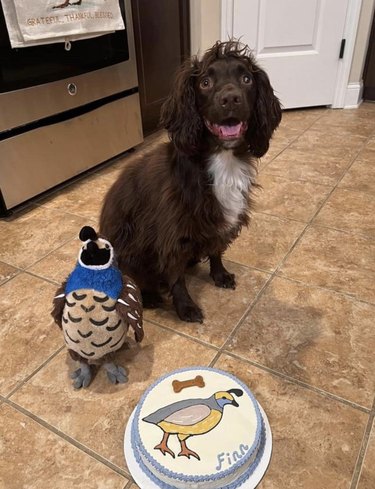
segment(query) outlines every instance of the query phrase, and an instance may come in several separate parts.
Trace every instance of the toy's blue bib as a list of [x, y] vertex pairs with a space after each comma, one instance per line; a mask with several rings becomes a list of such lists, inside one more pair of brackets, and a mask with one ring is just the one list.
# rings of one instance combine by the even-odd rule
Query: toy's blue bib
[[76, 290], [85, 289], [92, 289], [104, 293], [113, 299], [118, 299], [122, 289], [122, 275], [118, 268], [112, 267], [101, 270], [94, 270], [83, 267], [78, 263], [68, 278], [65, 290], [65, 295]]

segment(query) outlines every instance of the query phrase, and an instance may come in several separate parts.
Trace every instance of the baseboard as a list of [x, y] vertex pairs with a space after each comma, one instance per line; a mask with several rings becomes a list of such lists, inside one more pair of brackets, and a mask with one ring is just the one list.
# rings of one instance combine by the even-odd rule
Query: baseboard
[[358, 108], [361, 103], [362, 103], [363, 87], [363, 82], [361, 81], [362, 82], [353, 83], [349, 83], [346, 92], [345, 97], [344, 108]]

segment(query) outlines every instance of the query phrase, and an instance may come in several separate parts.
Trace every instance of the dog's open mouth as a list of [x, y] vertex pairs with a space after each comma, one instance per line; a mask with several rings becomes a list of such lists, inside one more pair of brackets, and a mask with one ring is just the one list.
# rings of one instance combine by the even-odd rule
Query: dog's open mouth
[[220, 124], [212, 123], [205, 119], [205, 123], [210, 132], [222, 140], [233, 140], [238, 139], [246, 132], [247, 128], [247, 122], [240, 121], [237, 119], [232, 118], [224, 121]]

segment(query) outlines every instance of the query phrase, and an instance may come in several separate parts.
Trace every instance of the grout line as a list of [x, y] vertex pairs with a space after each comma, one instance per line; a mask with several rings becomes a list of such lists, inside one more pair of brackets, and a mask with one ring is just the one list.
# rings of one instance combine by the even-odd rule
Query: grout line
[[275, 278], [279, 278], [301, 285], [305, 286], [307, 288], [311, 288], [329, 292], [339, 295], [352, 300], [356, 302], [368, 305], [374, 307], [375, 303], [370, 302], [366, 300], [358, 298], [352, 294], [335, 289], [330, 287], [307, 283], [301, 280], [296, 279], [285, 275], [280, 273], [275, 275]]
[[[275, 276], [277, 276], [279, 271], [287, 259], [301, 240], [312, 223], [332, 194], [335, 190], [362, 150], [368, 142], [371, 136], [370, 136], [364, 140], [364, 141], [352, 158], [336, 183], [331, 189], [331, 190], [317, 207], [315, 212], [312, 216], [309, 221], [306, 222], [304, 227], [287, 252], [275, 268], [265, 286], [261, 291], [262, 293]], [[245, 315], [227, 340], [226, 344], [228, 343], [248, 315], [249, 315], [252, 309], [251, 306]], [[296, 138], [297, 139], [309, 130], [316, 122], [325, 114], [324, 113], [319, 117]], [[292, 142], [283, 150], [284, 151], [289, 147]], [[268, 164], [261, 169], [262, 171]], [[215, 358], [213, 365], [216, 361], [216, 360]]]
[[251, 313], [254, 308], [273, 279], [274, 274], [271, 274], [260, 289], [252, 302], [246, 310], [241, 318], [230, 334], [228, 335], [227, 339], [222, 346], [220, 350], [221, 351], [225, 350], [226, 346], [228, 345], [244, 322], [245, 320]]
[[[280, 215], [281, 214], [274, 214], [272, 213], [259, 210], [256, 209], [256, 201], [255, 204], [255, 209], [251, 212], [250, 217], [254, 216], [255, 214], [259, 215], [272, 217], [282, 221], [286, 221], [293, 222], [301, 224], [307, 224], [305, 223], [309, 221], [289, 217]], [[251, 227], [251, 219], [250, 221], [249, 228]]]
[[[373, 193], [372, 193], [369, 191], [365, 190], [361, 190], [341, 185], [341, 186], [338, 187], [338, 189], [358, 194], [364, 194], [370, 197], [374, 197]], [[358, 156], [354, 162], [355, 164], [357, 161]], [[370, 167], [370, 162], [369, 165]]]
[[351, 167], [356, 159], [358, 155], [362, 150], [365, 145], [368, 141], [368, 139], [365, 141], [352, 159], [351, 162], [336, 183], [336, 184], [317, 207], [315, 212], [311, 218], [306, 224], [304, 228], [289, 250], [284, 257], [279, 263], [274, 272], [274, 275], [278, 274], [279, 271], [301, 240], [306, 233], [307, 229], [312, 225], [314, 220], [336, 189], [340, 182], [344, 177], [346, 173]]
[[[59, 250], [69, 244], [76, 239], [78, 235], [76, 236], [71, 236], [68, 240], [63, 242], [62, 244], [57, 246], [57, 247], [50, 251], [45, 255], [41, 258], [39, 259], [35, 262], [28, 266], [24, 268], [24, 271], [29, 271], [30, 268], [36, 265], [55, 252]], [[78, 252], [78, 245], [77, 247], [77, 254]]]
[[23, 379], [14, 389], [10, 391], [6, 397], [6, 399], [8, 399], [20, 389], [33, 377], [43, 368], [54, 358], [65, 348], [65, 345], [62, 345], [42, 363], [30, 374]]
[[[353, 155], [348, 164], [342, 172], [335, 185], [331, 189], [331, 190], [317, 207], [315, 212], [312, 216], [309, 221], [306, 222], [305, 226], [297, 238], [294, 243], [275, 269], [272, 275], [277, 275], [280, 269], [281, 269], [285, 262], [306, 233], [307, 229], [312, 225], [317, 225], [313, 223], [314, 220], [335, 191], [346, 174], [350, 169], [352, 167], [358, 156], [365, 147], [372, 137], [370, 134], [363, 142], [358, 148], [358, 149]], [[349, 233], [347, 230], [346, 233], [352, 235], [357, 233]], [[334, 229], [329, 227], [326, 229]], [[310, 127], [303, 132], [306, 132]], [[281, 217], [279, 216], [273, 216], [276, 217]], [[360, 235], [361, 237], [364, 235]]]
[[[224, 258], [226, 262], [235, 264], [245, 268], [249, 270], [254, 270], [271, 275], [275, 278], [280, 278], [301, 285], [305, 286], [307, 288], [317, 289], [333, 293], [355, 301], [361, 303], [374, 307], [375, 303], [364, 299], [359, 298], [354, 295], [347, 292], [330, 287], [321, 285], [308, 283], [286, 275], [282, 273], [271, 270], [263, 269], [260, 268]], [[313, 227], [321, 227], [315, 224], [314, 223]], [[352, 235], [348, 233], [346, 234]]]
[[60, 208], [57, 209], [48, 205], [49, 204], [39, 203], [35, 203], [35, 207], [36, 206], [40, 208], [46, 209], [63, 214], [67, 216], [73, 217], [81, 219], [87, 219], [85, 220], [90, 221], [94, 218], [90, 218], [86, 216], [82, 215], [78, 213], [75, 213], [60, 209]]
[[[332, 184], [323, 183], [306, 179], [300, 178], [292, 178], [292, 179], [286, 176], [272, 173], [267, 173], [266, 176], [269, 177], [282, 180], [286, 182], [297, 182], [310, 183], [314, 185], [319, 187], [330, 188], [334, 186], [333, 182]], [[351, 161], [350, 159], [349, 162]]]
[[[214, 358], [210, 363], [215, 362], [216, 357], [220, 354], [221, 351], [225, 346], [229, 339], [234, 335], [236, 330], [240, 326], [247, 316], [249, 312], [258, 300], [271, 279], [273, 274], [268, 271], [257, 269], [253, 267], [244, 266], [246, 269], [259, 271], [268, 276], [268, 278], [260, 289], [256, 295], [253, 300], [246, 309], [229, 335], [226, 340], [222, 343], [221, 347], [214, 345], [211, 343], [201, 340], [198, 338], [187, 334], [160, 323], [156, 320], [145, 317], [145, 320], [157, 326], [186, 338], [204, 346], [208, 347], [217, 351], [217, 353]], [[242, 265], [235, 262], [231, 262], [237, 265]], [[229, 260], [223, 259], [227, 262], [231, 261]]]
[[[287, 177], [271, 171], [267, 171], [269, 172], [265, 172], [265, 175], [270, 177], [279, 178], [291, 182], [297, 182], [308, 183], [319, 186], [332, 188], [336, 183], [325, 183], [319, 182], [317, 178], [313, 179], [304, 178], [300, 176], [295, 176], [292, 178]], [[373, 197], [373, 193], [371, 191], [354, 188], [343, 185], [339, 185], [338, 189], [359, 194], [364, 194], [370, 197]], [[350, 158], [347, 164], [348, 165], [343, 168], [343, 172], [349, 170], [349, 166], [352, 166], [352, 162]], [[355, 164], [358, 160], [358, 154], [354, 162]], [[274, 158], [269, 162], [271, 163], [275, 158]], [[264, 168], [258, 171], [263, 171]]]
[[218, 350], [221, 348], [217, 346], [199, 339], [199, 338], [189, 335], [186, 333], [177, 330], [172, 327], [167, 326], [157, 322], [156, 320], [147, 318], [148, 317], [144, 317], [144, 320], [156, 326], [169, 332], [171, 332], [189, 340], [193, 341], [203, 346], [208, 347], [214, 350]]
[[219, 359], [222, 354], [222, 350], [219, 350], [216, 354], [212, 361], [209, 363], [208, 367], [212, 368], [214, 367], [216, 363]]
[[302, 381], [296, 378], [287, 375], [263, 365], [237, 354], [227, 350], [223, 350], [220, 354], [226, 355], [255, 367], [270, 374], [274, 376], [282, 379], [292, 384], [296, 385], [316, 394], [320, 395], [321, 397], [328, 398], [335, 401], [348, 406], [356, 410], [363, 412], [367, 414], [371, 414], [371, 409], [365, 407], [341, 397]]
[[[332, 399], [369, 414], [369, 409], [323, 390], [315, 387], [276, 371], [231, 353], [225, 350], [225, 346], [229, 343], [246, 318], [250, 315], [252, 310], [268, 286], [272, 281], [274, 277], [280, 277], [279, 272], [285, 262], [300, 241], [323, 207], [353, 164], [360, 153], [366, 145], [371, 137], [370, 135], [354, 154], [340, 176], [336, 183], [327, 194], [315, 211], [310, 220], [306, 222], [304, 227], [293, 243], [289, 250], [275, 268], [270, 277], [253, 302], [244, 314], [237, 325], [229, 336], [225, 344], [218, 352], [210, 363], [210, 366], [214, 366], [220, 357], [222, 353], [229, 354], [235, 358], [240, 358], [245, 361], [268, 372], [321, 395]], [[372, 305], [371, 303], [357, 299], [351, 295], [323, 287], [318, 287], [324, 290], [331, 290], [342, 295], [361, 302]], [[312, 284], [301, 283], [309, 287], [317, 287]], [[263, 171], [270, 162], [259, 170]], [[258, 212], [258, 214], [272, 215], [263, 212]], [[319, 117], [312, 125], [321, 118]], [[354, 233], [345, 232], [349, 235]], [[311, 126], [304, 131], [305, 133]], [[290, 146], [289, 144], [283, 151]], [[281, 216], [272, 216], [279, 218]], [[298, 222], [304, 222], [296, 220]]]
[[[279, 156], [287, 149], [298, 139], [302, 136], [321, 118], [327, 113], [327, 110], [321, 112], [323, 113], [319, 116], [307, 127], [297, 136], [289, 142], [285, 148], [283, 149], [268, 162], [259, 169], [259, 173], [264, 171], [274, 159], [275, 159]], [[282, 121], [281, 119], [281, 123], [282, 125]]]
[[95, 460], [100, 462], [120, 475], [129, 479], [131, 476], [126, 470], [122, 469], [88, 447], [77, 440], [71, 437], [45, 421], [26, 409], [9, 399], [3, 401], [8, 405], [14, 408], [14, 409], [28, 417], [46, 429], [77, 448], [88, 455]]
[[257, 271], [263, 273], [263, 274], [272, 275], [274, 271], [272, 267], [270, 269], [262, 268], [252, 265], [245, 264], [228, 258], [224, 255], [223, 257], [223, 261], [231, 264], [246, 268], [246, 269], [251, 270]]
[[349, 231], [346, 229], [339, 228], [322, 224], [318, 222], [314, 222], [316, 223], [312, 223], [313, 226], [325, 229], [328, 229], [343, 233], [349, 236], [357, 236], [360, 238], [367, 239], [365, 240], [375, 241], [375, 236], [372, 236], [358, 232]]
[[75, 239], [74, 235], [72, 235], [65, 241], [63, 243], [47, 253], [47, 254], [40, 258], [36, 261], [30, 264], [25, 267], [20, 267], [20, 266], [9, 263], [2, 260], [2, 262], [18, 270], [18, 273], [8, 279], [3, 283], [0, 286], [8, 282], [18, 275], [21, 272], [27, 273], [36, 277], [41, 278], [52, 283], [59, 283], [57, 282], [50, 281], [52, 280], [29, 271], [33, 266], [39, 263], [53, 253], [69, 243]]
[[0, 283], [0, 287], [4, 285], [18, 276], [23, 273], [24, 274], [37, 278], [51, 284], [55, 286], [57, 286], [61, 285], [61, 282], [45, 277], [27, 269], [18, 269], [18, 272], [13, 276], [8, 279], [1, 284]]
[[[18, 268], [11, 265], [8, 265], [16, 269], [16, 271], [12, 276], [5, 279], [1, 282], [0, 287], [4, 285], [14, 278], [21, 274], [23, 271], [23, 270]], [[3, 263], [5, 263], [4, 261]]]
[[[347, 292], [336, 289], [331, 287], [308, 283], [286, 275], [282, 273], [260, 268], [224, 258], [227, 263], [231, 263], [240, 266], [249, 270], [253, 270], [269, 275], [273, 275], [274, 278], [281, 278], [281, 279], [305, 286], [306, 288], [317, 289], [333, 293], [355, 301], [361, 303], [374, 307], [375, 303], [364, 299], [359, 298], [354, 295]], [[318, 226], [314, 224], [315, 227], [319, 227]]]
[[[224, 257], [223, 259], [225, 262], [240, 266], [249, 270], [253, 270], [269, 275], [271, 275], [275, 278], [279, 278], [294, 283], [305, 286], [306, 288], [317, 289], [324, 291], [333, 293], [355, 301], [356, 302], [368, 305], [374, 307], [375, 303], [364, 299], [359, 298], [354, 295], [347, 292], [336, 289], [331, 287], [308, 283], [298, 279], [285, 275], [282, 273], [276, 273], [275, 270], [269, 270], [256, 267], [252, 265], [249, 265], [230, 259]], [[314, 227], [321, 227], [315, 224], [314, 224]]]
[[262, 157], [257, 159], [258, 163], [257, 164], [257, 173], [258, 175], [265, 170], [270, 163], [275, 159], [283, 152], [288, 148], [291, 143], [288, 143], [286, 147], [275, 153], [275, 154], [268, 162], [264, 163], [262, 161]]
[[18, 269], [16, 270], [22, 271], [23, 269], [19, 266], [11, 263], [7, 261], [2, 257], [0, 260], [0, 264], [2, 264]]
[[[214, 366], [223, 352], [229, 354], [229, 352], [225, 350], [226, 345], [229, 343], [246, 318], [250, 315], [252, 310], [268, 286], [272, 281], [274, 277], [278, 277], [279, 272], [283, 265], [305, 234], [307, 230], [312, 224], [314, 220], [330, 197], [355, 161], [359, 154], [368, 142], [371, 136], [369, 136], [354, 155], [336, 183], [331, 190], [317, 207], [315, 212], [307, 223], [306, 222], [304, 227], [293, 243], [288, 251], [280, 261], [274, 270], [264, 286], [230, 335], [222, 348], [218, 352], [213, 360], [210, 364], [210, 366]], [[367, 413], [371, 412], [368, 409], [325, 391], [288, 376], [246, 359], [242, 359], [253, 365], [284, 379], [320, 394], [325, 397], [328, 397], [335, 400]], [[242, 357], [231, 354], [235, 358], [242, 358]], [[309, 129], [307, 128], [304, 132], [305, 132]]]
[[[357, 146], [361, 148], [355, 155], [355, 156], [350, 159], [347, 164], [343, 169], [343, 173], [337, 182], [333, 185], [329, 184], [325, 184], [319, 183], [315, 181], [302, 179], [303, 178], [296, 178], [292, 179], [271, 173], [265, 173], [271, 175], [291, 181], [299, 181], [308, 182], [319, 185], [336, 188], [343, 178], [347, 172], [351, 167], [361, 152], [374, 135], [375, 131], [374, 131], [368, 136], [363, 136], [364, 140], [361, 146]], [[324, 113], [319, 117], [307, 128], [298, 136], [290, 143], [279, 153], [268, 162], [259, 169], [259, 173], [264, 171], [270, 164], [274, 160], [282, 153], [287, 149], [298, 139], [302, 136], [316, 124], [325, 114]], [[339, 188], [345, 188], [344, 186]]]
[[124, 486], [124, 489], [130, 489], [133, 483], [133, 481], [131, 478], [128, 483]]
[[352, 478], [352, 483], [351, 481], [350, 489], [356, 489], [359, 483], [366, 454], [372, 429], [374, 423], [375, 413], [374, 411], [375, 407], [375, 398], [374, 400], [373, 407], [369, 417], [368, 421], [363, 437], [360, 449], [358, 455], [355, 467]]
[[[62, 282], [58, 282], [54, 280], [43, 276], [38, 274], [31, 271], [26, 271], [25, 269], [24, 273], [31, 276], [39, 279], [51, 284], [55, 286], [60, 286]], [[52, 300], [53, 298], [51, 296], [51, 306], [52, 304]]]

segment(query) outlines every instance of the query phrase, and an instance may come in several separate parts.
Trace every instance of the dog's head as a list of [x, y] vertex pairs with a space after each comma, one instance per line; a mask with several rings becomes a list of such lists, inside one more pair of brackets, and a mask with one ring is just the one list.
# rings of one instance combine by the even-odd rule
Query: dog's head
[[218, 42], [199, 59], [194, 57], [183, 64], [177, 74], [172, 92], [162, 107], [161, 116], [161, 123], [169, 132], [171, 138], [178, 150], [190, 155], [200, 152], [205, 141], [210, 140], [217, 146], [224, 148], [234, 148], [246, 144], [254, 156], [261, 157], [267, 152], [272, 134], [281, 120], [281, 109], [280, 104], [272, 89], [267, 74], [257, 66], [248, 47], [234, 41], [224, 43]]

